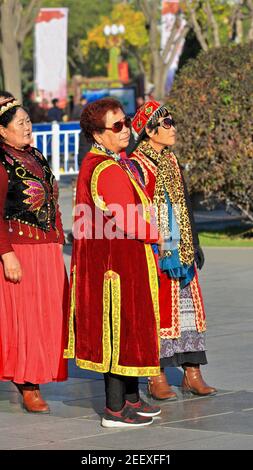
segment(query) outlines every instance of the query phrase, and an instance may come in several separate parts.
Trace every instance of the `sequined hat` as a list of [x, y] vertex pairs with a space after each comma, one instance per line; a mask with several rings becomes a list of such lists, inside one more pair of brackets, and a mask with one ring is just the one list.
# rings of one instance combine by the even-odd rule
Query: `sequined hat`
[[153, 100], [147, 102], [139, 108], [133, 119], [132, 124], [132, 130], [134, 134], [135, 138], [141, 137], [141, 136], [144, 131], [146, 125], [151, 121], [153, 125], [162, 116], [168, 115], [169, 111], [167, 107], [158, 102]]
[[6, 98], [0, 101], [0, 116], [4, 114], [7, 111], [12, 108], [16, 106], [20, 106], [20, 103], [13, 97], [9, 97], [11, 98]]

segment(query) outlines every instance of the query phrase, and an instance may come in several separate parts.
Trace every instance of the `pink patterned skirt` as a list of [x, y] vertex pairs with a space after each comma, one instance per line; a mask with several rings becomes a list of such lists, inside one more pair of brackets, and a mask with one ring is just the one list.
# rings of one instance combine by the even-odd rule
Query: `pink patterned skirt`
[[48, 244], [15, 244], [13, 248], [21, 264], [23, 276], [20, 284], [15, 284], [5, 279], [3, 266], [0, 261], [0, 380], [12, 380], [18, 383], [30, 382], [36, 384], [40, 384], [55, 381], [63, 381], [67, 379], [67, 361], [63, 359], [63, 334], [67, 311], [68, 287], [68, 281], [60, 245], [55, 243]]

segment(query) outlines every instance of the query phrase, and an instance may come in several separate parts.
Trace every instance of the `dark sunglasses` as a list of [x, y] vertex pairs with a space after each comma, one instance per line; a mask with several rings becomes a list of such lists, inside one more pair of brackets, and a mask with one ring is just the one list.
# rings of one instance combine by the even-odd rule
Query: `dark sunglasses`
[[105, 127], [102, 129], [111, 130], [112, 130], [113, 133], [118, 133], [122, 131], [123, 127], [124, 126], [128, 128], [132, 127], [131, 126], [131, 118], [127, 116], [122, 120], [118, 121], [114, 123], [113, 123], [112, 127]]
[[161, 126], [165, 128], [165, 129], [169, 129], [173, 126], [174, 128], [176, 124], [175, 123], [174, 119], [169, 117], [165, 117], [162, 121], [157, 124], [157, 127]]

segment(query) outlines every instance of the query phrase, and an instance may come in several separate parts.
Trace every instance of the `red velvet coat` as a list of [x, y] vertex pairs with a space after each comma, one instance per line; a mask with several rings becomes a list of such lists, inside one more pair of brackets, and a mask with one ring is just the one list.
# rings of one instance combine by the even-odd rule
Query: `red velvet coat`
[[[160, 272], [159, 295], [160, 321], [160, 332], [161, 338], [168, 338], [172, 339], [180, 337], [181, 333], [180, 322], [180, 285], [178, 279], [170, 279], [165, 272]], [[155, 190], [157, 169], [156, 164], [139, 150], [137, 149], [130, 157], [142, 175], [145, 183], [145, 188], [148, 195], [153, 200]], [[203, 300], [196, 269], [195, 270], [195, 275], [190, 284], [195, 312], [195, 316], [196, 328], [198, 332], [202, 332], [206, 330], [205, 314]]]
[[[150, 243], [156, 241], [158, 237], [157, 230], [152, 234], [150, 229], [148, 209], [143, 211], [144, 216], [140, 218], [140, 225], [146, 226], [147, 236], [138, 233], [131, 224], [128, 232], [122, 227], [125, 219], [127, 203], [139, 204], [147, 208], [150, 202], [133, 175], [126, 171], [112, 158], [97, 149], [87, 154], [82, 164], [77, 184], [76, 211], [74, 234], [74, 239], [72, 259], [71, 292], [71, 301], [65, 357], [75, 357], [77, 365], [83, 368], [101, 372], [111, 372], [119, 375], [140, 376], [159, 375], [159, 314], [158, 285], [156, 264]], [[123, 218], [115, 216], [116, 224], [122, 231], [122, 238], [109, 238], [100, 234], [110, 227], [110, 215], [105, 211], [110, 203], [119, 203], [123, 208]], [[99, 197], [103, 196], [103, 203]]]

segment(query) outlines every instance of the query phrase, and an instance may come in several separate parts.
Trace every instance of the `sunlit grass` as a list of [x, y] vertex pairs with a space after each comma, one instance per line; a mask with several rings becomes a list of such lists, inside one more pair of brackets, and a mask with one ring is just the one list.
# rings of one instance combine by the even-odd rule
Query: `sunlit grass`
[[249, 238], [242, 235], [238, 233], [236, 229], [229, 232], [205, 232], [199, 233], [200, 243], [202, 246], [225, 247], [253, 247], [253, 237]]

